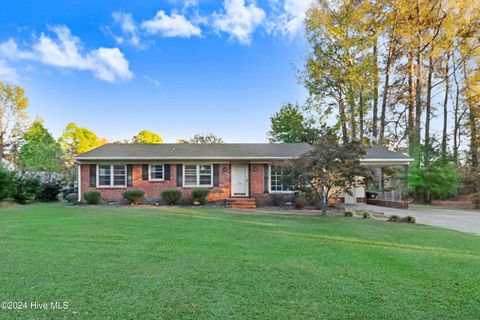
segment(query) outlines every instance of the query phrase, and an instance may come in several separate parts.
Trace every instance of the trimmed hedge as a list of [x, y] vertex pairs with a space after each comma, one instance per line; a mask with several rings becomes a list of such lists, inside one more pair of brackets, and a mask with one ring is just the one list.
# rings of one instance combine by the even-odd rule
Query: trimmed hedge
[[415, 217], [408, 215], [404, 217], [399, 220], [400, 222], [411, 223], [416, 223], [416, 221]]
[[58, 201], [58, 196], [60, 192], [61, 188], [61, 186], [57, 183], [44, 183], [43, 182], [41, 191], [39, 195], [39, 200], [42, 201], [47, 202]]
[[270, 195], [272, 202], [273, 206], [277, 206], [279, 207], [284, 205], [284, 198], [283, 194], [279, 194], [273, 193]]
[[304, 209], [305, 206], [307, 202], [305, 198], [301, 197], [294, 199], [294, 207], [299, 210]]
[[344, 217], [355, 217], [356, 215], [356, 211], [353, 209], [345, 209], [344, 212]]
[[396, 222], [400, 221], [401, 217], [400, 219], [400, 216], [396, 215], [391, 215], [388, 219], [388, 221], [392, 222]]
[[202, 205], [206, 203], [206, 199], [210, 192], [211, 191], [207, 188], [193, 188], [191, 193], [192, 195], [192, 200], [194, 205], [197, 201]]
[[480, 209], [480, 193], [475, 193], [470, 195], [470, 199], [472, 204], [475, 209]]
[[131, 189], [122, 193], [123, 197], [127, 200], [129, 204], [134, 205], [135, 205], [139, 204], [142, 199], [144, 195], [144, 191], [143, 190], [135, 189]]
[[170, 189], [165, 189], [161, 191], [161, 195], [160, 193], [163, 202], [168, 205], [173, 205], [177, 204], [180, 199], [182, 194], [181, 191], [173, 188], [168, 188]]
[[14, 189], [13, 198], [17, 203], [22, 204], [26, 204], [31, 202], [37, 200], [42, 189], [42, 184], [40, 180], [36, 178], [29, 177], [17, 175], [14, 180], [14, 185], [15, 183]]
[[365, 219], [374, 219], [374, 215], [369, 211], [363, 211], [362, 214], [362, 218]]
[[76, 193], [72, 193], [68, 194], [65, 198], [65, 200], [69, 203], [77, 203], [78, 201], [78, 194]]
[[88, 204], [95, 205], [99, 203], [100, 202], [101, 194], [99, 191], [92, 190], [88, 190], [83, 193], [83, 195], [85, 200]]
[[22, 204], [27, 204], [34, 201], [42, 201], [44, 202], [57, 201], [61, 188], [60, 184], [57, 182], [43, 182], [38, 178], [33, 175], [21, 173], [6, 169], [0, 165], [0, 201], [11, 198], [16, 202]]

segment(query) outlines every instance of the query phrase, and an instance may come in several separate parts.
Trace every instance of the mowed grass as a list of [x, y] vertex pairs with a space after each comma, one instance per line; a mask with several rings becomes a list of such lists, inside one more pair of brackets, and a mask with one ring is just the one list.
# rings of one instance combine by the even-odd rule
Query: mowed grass
[[65, 310], [0, 310], [0, 319], [277, 319], [478, 319], [480, 315], [480, 237], [418, 225], [398, 224], [346, 218], [231, 214], [220, 209], [154, 208], [74, 207], [54, 204], [0, 208], [0, 301], [18, 301], [35, 302], [67, 301], [70, 307]]

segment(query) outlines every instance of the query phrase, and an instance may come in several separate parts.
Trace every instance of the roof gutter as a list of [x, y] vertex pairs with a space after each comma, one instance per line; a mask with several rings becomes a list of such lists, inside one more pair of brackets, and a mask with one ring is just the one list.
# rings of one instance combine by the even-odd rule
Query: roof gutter
[[74, 157], [74, 160], [80, 160], [78, 161], [87, 160], [274, 160], [291, 159], [298, 158], [298, 156], [292, 156], [288, 157]]
[[359, 161], [364, 162], [413, 162], [414, 160], [413, 158], [397, 159], [393, 159], [377, 158], [373, 159], [373, 158], [371, 159], [362, 159]]

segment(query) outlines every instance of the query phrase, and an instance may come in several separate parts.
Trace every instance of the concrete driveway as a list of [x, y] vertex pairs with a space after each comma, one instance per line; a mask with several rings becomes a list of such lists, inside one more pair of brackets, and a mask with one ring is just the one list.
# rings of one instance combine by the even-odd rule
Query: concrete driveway
[[466, 210], [445, 208], [429, 206], [412, 206], [408, 209], [398, 209], [362, 204], [358, 204], [350, 206], [358, 210], [367, 210], [379, 212], [383, 212], [387, 216], [395, 214], [401, 216], [411, 215], [415, 217], [417, 223], [439, 227], [464, 232], [480, 235], [480, 211]]

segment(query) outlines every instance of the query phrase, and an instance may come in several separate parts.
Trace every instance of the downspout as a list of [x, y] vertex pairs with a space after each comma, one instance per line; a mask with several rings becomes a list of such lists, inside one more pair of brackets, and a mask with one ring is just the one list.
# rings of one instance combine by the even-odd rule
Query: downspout
[[407, 201], [408, 201], [408, 197], [409, 193], [408, 189], [409, 175], [409, 165], [405, 165], [404, 168], [404, 192], [403, 199], [400, 200]]
[[78, 164], [78, 175], [77, 179], [78, 187], [77, 185], [78, 191], [78, 202], [81, 202], [81, 197], [82, 199], [81, 192], [81, 164]]

